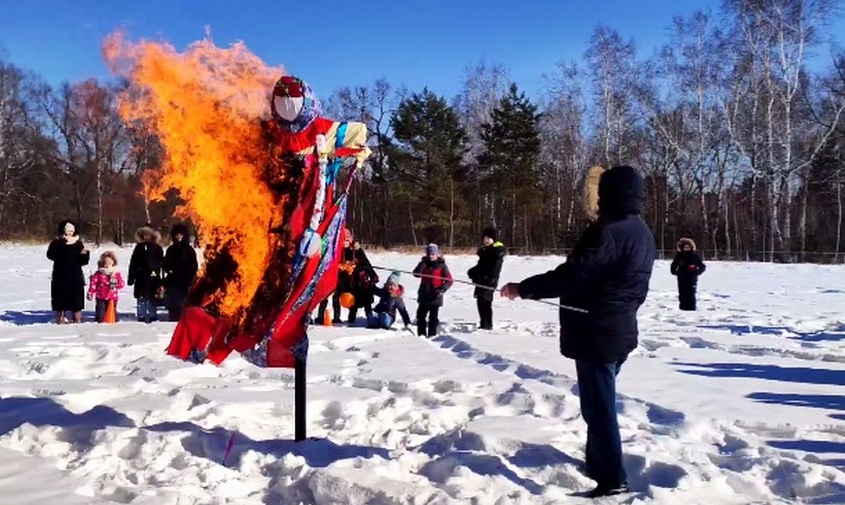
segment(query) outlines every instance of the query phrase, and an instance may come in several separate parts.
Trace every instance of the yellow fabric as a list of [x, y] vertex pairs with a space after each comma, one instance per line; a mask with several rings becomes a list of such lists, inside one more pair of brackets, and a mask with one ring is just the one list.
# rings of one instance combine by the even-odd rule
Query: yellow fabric
[[[359, 166], [371, 155], [371, 150], [366, 146], [367, 138], [367, 129], [365, 124], [360, 122], [348, 122], [345, 136], [343, 146], [349, 148], [362, 148], [362, 150], [355, 156]], [[335, 122], [326, 134], [327, 145], [329, 146], [329, 156], [333, 155], [335, 147], [337, 133], [337, 129], [341, 123]]]

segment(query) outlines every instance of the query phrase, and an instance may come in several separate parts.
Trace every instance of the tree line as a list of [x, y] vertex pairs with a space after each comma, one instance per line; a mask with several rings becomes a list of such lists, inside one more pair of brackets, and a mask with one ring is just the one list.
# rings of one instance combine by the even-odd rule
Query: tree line
[[[562, 61], [545, 76], [542, 92], [531, 98], [510, 77], [506, 66], [482, 61], [467, 67], [459, 94], [443, 97], [426, 88], [412, 91], [380, 78], [370, 85], [340, 87], [324, 100], [328, 117], [367, 123], [373, 154], [354, 180], [349, 209], [349, 225], [365, 244], [387, 247], [435, 242], [450, 248], [477, 245], [484, 226], [495, 225], [507, 246], [526, 253], [570, 249], [586, 221], [581, 209], [582, 177], [591, 165], [630, 164], [642, 170], [649, 189], [644, 217], [654, 232], [659, 250], [671, 250], [680, 236], [694, 237], [708, 257], [784, 261], [841, 261], [843, 246], [845, 115], [845, 52], [833, 45], [829, 22], [841, 6], [834, 0], [725, 0], [719, 10], [674, 19], [663, 45], [646, 53], [609, 26], [596, 26], [580, 61]], [[121, 84], [90, 81], [51, 88], [33, 74], [0, 59], [0, 239], [49, 236], [56, 222], [70, 215], [94, 241], [124, 242], [139, 223], [168, 226], [178, 197], [151, 203], [143, 181], [155, 176], [161, 151], [155, 139], [122, 123], [114, 107]]]

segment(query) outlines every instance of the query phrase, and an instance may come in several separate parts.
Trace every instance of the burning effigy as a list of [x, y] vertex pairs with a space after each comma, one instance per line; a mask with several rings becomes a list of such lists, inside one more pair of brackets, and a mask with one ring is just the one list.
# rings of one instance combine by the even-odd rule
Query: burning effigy
[[335, 121], [322, 116], [319, 100], [305, 81], [265, 64], [240, 42], [227, 49], [218, 48], [209, 40], [194, 43], [181, 53], [168, 44], [145, 41], [130, 43], [120, 34], [113, 34], [104, 43], [104, 57], [114, 71], [129, 82], [119, 104], [121, 117], [131, 126], [154, 136], [162, 147], [160, 177], [148, 177], [150, 194], [160, 199], [175, 189], [184, 203], [176, 210], [180, 217], [189, 217], [202, 229], [205, 241], [204, 262], [166, 352], [185, 361], [221, 363], [233, 350], [258, 366], [292, 368], [296, 359], [306, 360], [308, 314], [334, 290], [346, 217], [347, 196], [354, 171], [369, 157], [365, 124]]

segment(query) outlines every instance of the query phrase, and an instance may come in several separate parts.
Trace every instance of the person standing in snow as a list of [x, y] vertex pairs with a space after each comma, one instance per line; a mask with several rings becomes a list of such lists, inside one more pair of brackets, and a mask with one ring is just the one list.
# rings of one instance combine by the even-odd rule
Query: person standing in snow
[[397, 318], [397, 312], [401, 315], [404, 325], [406, 328], [410, 325], [411, 321], [403, 300], [404, 288], [399, 282], [400, 273], [396, 272], [392, 272], [382, 288], [374, 288], [374, 294], [380, 296], [380, 301], [375, 307], [373, 312], [368, 319], [368, 328], [373, 328], [390, 329]]
[[110, 301], [114, 303], [115, 315], [117, 311], [117, 305], [119, 297], [119, 290], [123, 289], [124, 285], [124, 281], [120, 273], [117, 269], [117, 257], [113, 251], [105, 251], [101, 255], [98, 261], [98, 268], [96, 272], [90, 276], [88, 294], [87, 296], [88, 300], [95, 300], [95, 320], [98, 324], [104, 321], [108, 305]]
[[355, 238], [352, 244], [354, 267], [352, 274], [351, 290], [350, 291], [353, 296], [354, 302], [353, 306], [349, 308], [348, 325], [355, 325], [357, 318], [358, 309], [363, 308], [368, 322], [373, 312], [372, 305], [374, 301], [374, 290], [379, 279], [359, 241]]
[[[331, 296], [332, 310], [332, 324], [337, 324], [341, 323], [341, 311], [340, 296], [344, 293], [352, 291], [353, 273], [356, 267], [357, 261], [356, 253], [353, 247], [353, 235], [351, 230], [347, 228], [343, 232], [343, 237], [340, 263], [338, 265], [337, 282], [334, 292]], [[318, 320], [322, 322], [329, 304], [329, 297], [320, 302], [318, 310]]]
[[127, 284], [134, 287], [133, 294], [137, 301], [137, 318], [139, 322], [149, 323], [157, 320], [156, 300], [163, 285], [162, 278], [163, 248], [157, 243], [160, 237], [159, 233], [150, 226], [143, 226], [136, 231], [136, 245], [133, 251], [128, 269]]
[[51, 307], [55, 314], [57, 324], [67, 323], [66, 312], [73, 312], [73, 322], [77, 323], [81, 322], [85, 299], [85, 278], [81, 268], [90, 262], [90, 252], [84, 245], [77, 233], [77, 226], [71, 220], [66, 220], [59, 223], [57, 236], [49, 245], [46, 255], [53, 263], [51, 282]]
[[503, 243], [497, 240], [497, 234], [495, 228], [489, 227], [482, 232], [482, 246], [476, 251], [479, 258], [478, 263], [467, 271], [468, 276], [473, 283], [480, 285], [475, 287], [474, 296], [477, 301], [477, 307], [480, 320], [479, 328], [483, 330], [493, 330], [493, 318], [492, 305], [494, 293], [497, 288], [505, 254], [505, 249]]
[[697, 299], [696, 301], [698, 277], [706, 270], [706, 267], [697, 251], [695, 242], [689, 238], [683, 238], [679, 240], [677, 247], [678, 251], [670, 267], [671, 274], [676, 276], [677, 280], [679, 295], [679, 309], [685, 311], [696, 311]]
[[417, 331], [418, 335], [431, 338], [437, 335], [439, 322], [438, 314], [444, 300], [444, 293], [453, 285], [453, 280], [444, 258], [440, 255], [438, 246], [432, 243], [427, 246], [425, 255], [414, 270], [413, 275], [421, 280], [418, 292]]
[[585, 454], [587, 474], [598, 483], [588, 494], [594, 498], [628, 492], [627, 478], [623, 463], [621, 442], [616, 409], [616, 377], [627, 357], [638, 345], [637, 311], [647, 297], [656, 253], [654, 237], [641, 216], [645, 198], [644, 178], [631, 166], [617, 166], [605, 171], [600, 167], [593, 167], [588, 174], [586, 187], [588, 211], [596, 219], [585, 229], [565, 263], [554, 270], [528, 278], [519, 283], [509, 283], [502, 288], [501, 295], [511, 299], [520, 298], [529, 299], [559, 298], [562, 304], [586, 309], [586, 313], [560, 308], [560, 347], [562, 355], [575, 359], [581, 411], [588, 430]]
[[170, 229], [171, 245], [167, 248], [163, 262], [164, 279], [168, 320], [172, 322], [179, 321], [182, 309], [188, 294], [189, 289], [195, 278], [198, 270], [198, 262], [196, 250], [191, 246], [189, 232], [187, 226], [183, 224], [176, 224]]

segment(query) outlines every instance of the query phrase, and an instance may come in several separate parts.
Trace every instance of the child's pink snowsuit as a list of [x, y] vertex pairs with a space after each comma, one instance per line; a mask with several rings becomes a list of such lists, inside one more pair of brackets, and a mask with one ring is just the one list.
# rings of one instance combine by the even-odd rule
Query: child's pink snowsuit
[[98, 300], [118, 300], [118, 291], [125, 286], [124, 281], [119, 271], [113, 270], [109, 273], [101, 268], [90, 277], [88, 293], [89, 300], [92, 297]]

